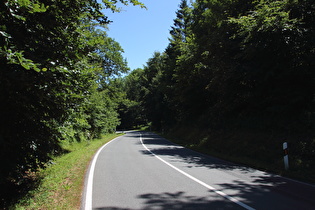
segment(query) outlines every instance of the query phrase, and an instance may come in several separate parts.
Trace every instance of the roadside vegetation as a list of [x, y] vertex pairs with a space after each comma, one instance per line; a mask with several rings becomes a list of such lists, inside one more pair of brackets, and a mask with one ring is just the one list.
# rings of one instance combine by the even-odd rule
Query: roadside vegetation
[[[17, 191], [23, 194], [37, 185], [37, 172], [50, 165], [53, 158], [68, 152], [63, 147], [66, 142], [73, 145], [77, 142], [86, 143], [107, 133], [113, 133], [120, 123], [118, 111], [119, 104], [124, 103], [124, 93], [115, 88], [114, 79], [129, 71], [126, 60], [122, 56], [123, 50], [119, 44], [107, 35], [109, 21], [105, 12], [120, 12], [119, 4], [132, 5], [143, 7], [141, 3], [136, 0], [105, 0], [101, 1], [91, 0], [77, 0], [69, 1], [51, 0], [5, 0], [0, 2], [0, 134], [0, 158], [2, 162], [0, 172], [0, 205], [4, 205], [16, 196]], [[62, 187], [66, 190], [71, 180], [67, 179]]]
[[28, 174], [29, 178], [36, 182], [32, 189], [30, 189], [22, 194], [20, 199], [12, 200], [10, 204], [5, 205], [9, 209], [80, 209], [82, 195], [84, 183], [85, 174], [92, 157], [101, 146], [120, 134], [109, 134], [89, 142], [76, 142], [70, 143], [65, 141], [61, 145], [64, 151], [64, 154], [54, 157], [47, 165], [47, 167], [40, 169], [36, 173]]
[[[237, 130], [226, 132], [221, 131], [209, 133], [205, 133], [197, 128], [186, 127], [186, 129], [182, 128], [166, 134], [160, 134], [164, 137], [176, 143], [196, 151], [232, 162], [249, 166], [260, 170], [269, 172], [308, 183], [315, 184], [315, 170], [312, 168], [313, 164], [312, 148], [305, 148], [297, 143], [295, 139], [299, 139], [301, 136], [291, 136], [291, 138], [285, 140], [291, 143], [289, 153], [289, 170], [285, 170], [283, 158], [284, 154], [282, 147], [283, 142], [282, 135], [275, 136], [270, 133], [258, 131], [244, 131]], [[302, 150], [304, 153], [300, 154]]]
[[[6, 206], [15, 200], [21, 203], [15, 208], [48, 208], [45, 203], [53, 202], [54, 208], [77, 208], [79, 203], [77, 191], [81, 182], [73, 171], [84, 171], [85, 159], [77, 165], [78, 154], [85, 150], [92, 152], [91, 145], [99, 146], [104, 142], [92, 140], [99, 138], [104, 134], [113, 133], [116, 128], [126, 130], [144, 126], [168, 136], [179, 143], [209, 154], [315, 183], [315, 11], [315, 2], [307, 0], [209, 0], [181, 1], [170, 31], [169, 43], [164, 52], [155, 52], [144, 67], [135, 70], [123, 77], [129, 70], [126, 60], [122, 56], [123, 50], [119, 44], [106, 33], [110, 22], [104, 12], [119, 12], [119, 3], [145, 7], [138, 0], [75, 0], [71, 1], [43, 0], [0, 0], [0, 158], [2, 162], [0, 174], [0, 205]], [[285, 140], [289, 143], [290, 170], [284, 172], [282, 162], [282, 145]], [[71, 189], [76, 191], [75, 197], [67, 198]], [[56, 180], [56, 184], [50, 183], [49, 180]], [[64, 205], [62, 199], [67, 200]]]
[[[128, 98], [133, 101], [123, 114], [126, 118], [122, 122], [121, 126], [140, 125], [149, 122], [153, 130], [166, 134], [184, 144], [211, 154], [254, 166], [258, 168], [296, 177], [315, 183], [315, 82], [315, 41], [315, 2], [307, 0], [251, 0], [225, 0], [221, 1], [209, 0], [196, 0], [189, 4], [187, 0], [182, 0], [177, 12], [177, 16], [171, 29], [169, 43], [164, 52], [155, 52], [144, 68], [134, 70], [122, 82]], [[284, 171], [282, 161], [283, 155], [282, 142], [289, 142], [290, 171]]]

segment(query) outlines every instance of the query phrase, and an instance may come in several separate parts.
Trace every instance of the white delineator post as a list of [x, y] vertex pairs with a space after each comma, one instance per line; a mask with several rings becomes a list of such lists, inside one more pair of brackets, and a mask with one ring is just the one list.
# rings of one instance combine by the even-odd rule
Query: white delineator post
[[290, 169], [289, 168], [288, 152], [288, 146], [287, 142], [284, 142], [283, 144], [284, 158], [284, 165], [286, 170]]

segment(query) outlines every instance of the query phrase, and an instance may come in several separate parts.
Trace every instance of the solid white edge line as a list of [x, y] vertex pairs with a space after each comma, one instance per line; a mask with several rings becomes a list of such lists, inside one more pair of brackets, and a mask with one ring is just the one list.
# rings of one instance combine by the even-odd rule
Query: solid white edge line
[[84, 210], [91, 210], [92, 208], [92, 193], [93, 187], [94, 171], [96, 163], [97, 160], [100, 153], [107, 145], [116, 140], [120, 138], [122, 136], [120, 136], [116, 138], [111, 140], [102, 146], [96, 153], [93, 158], [88, 175], [88, 178], [86, 188], [85, 201], [85, 205]]
[[140, 132], [140, 141], [144, 148], [149, 152], [155, 157], [161, 161], [177, 171], [182, 174], [196, 182], [205, 187], [209, 189], [219, 195], [239, 205], [248, 210], [255, 210], [255, 209], [232, 197], [219, 190], [218, 190], [211, 186], [205, 183], [189, 174], [183, 171], [171, 164], [164, 160], [154, 153], [149, 149], [147, 147], [143, 142], [142, 138], [142, 134]]

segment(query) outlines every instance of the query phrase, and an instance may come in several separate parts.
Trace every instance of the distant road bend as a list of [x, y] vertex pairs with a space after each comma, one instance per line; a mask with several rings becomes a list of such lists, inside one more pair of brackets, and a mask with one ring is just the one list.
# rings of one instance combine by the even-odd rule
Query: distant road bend
[[92, 161], [86, 181], [82, 202], [82, 208], [86, 210], [93, 209], [114, 209], [118, 210], [129, 209], [278, 209], [315, 209], [315, 186], [302, 183], [246, 167], [234, 164], [215, 158], [198, 153], [177, 145], [155, 134], [147, 132], [130, 131], [105, 145], [99, 150]]

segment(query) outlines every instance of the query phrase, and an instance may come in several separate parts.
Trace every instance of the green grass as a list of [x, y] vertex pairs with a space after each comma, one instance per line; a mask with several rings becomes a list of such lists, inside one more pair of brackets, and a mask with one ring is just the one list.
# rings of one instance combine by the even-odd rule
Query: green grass
[[39, 185], [16, 203], [9, 208], [12, 209], [80, 209], [81, 195], [83, 189], [85, 173], [91, 159], [99, 147], [100, 148], [103, 144], [120, 135], [116, 134], [110, 134], [90, 142], [63, 143], [62, 147], [68, 152], [63, 155], [54, 158], [52, 163], [47, 168], [40, 170], [36, 175], [41, 178]]

